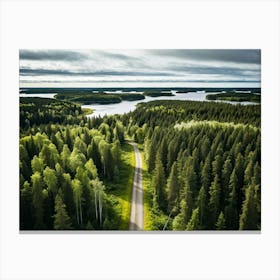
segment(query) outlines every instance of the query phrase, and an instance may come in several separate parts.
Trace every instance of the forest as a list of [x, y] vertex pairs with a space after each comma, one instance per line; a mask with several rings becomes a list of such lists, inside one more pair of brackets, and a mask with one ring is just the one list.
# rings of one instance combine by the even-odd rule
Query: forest
[[130, 209], [131, 191], [134, 169], [134, 153], [126, 140], [132, 140], [136, 142], [141, 152], [143, 160], [144, 214], [144, 230], [261, 230], [261, 109], [259, 104], [249, 106], [210, 102], [180, 101], [155, 101], [138, 104], [137, 109], [127, 114], [99, 117], [87, 118], [79, 105], [66, 101], [28, 97], [20, 99], [20, 230], [128, 230]]
[[258, 94], [240, 92], [241, 93], [233, 92], [228, 92], [224, 93], [212, 94], [206, 96], [206, 99], [209, 100], [222, 100], [235, 101], [242, 102], [246, 101], [255, 102], [261, 102], [261, 96]]
[[55, 95], [55, 98], [59, 100], [65, 100], [77, 103], [86, 104], [108, 104], [119, 103], [123, 100], [127, 100], [129, 101], [145, 99], [145, 96], [141, 94], [133, 93], [114, 94], [110, 94], [102, 92], [98, 93], [88, 93], [80, 92], [72, 93], [69, 92], [65, 93], [60, 93]]

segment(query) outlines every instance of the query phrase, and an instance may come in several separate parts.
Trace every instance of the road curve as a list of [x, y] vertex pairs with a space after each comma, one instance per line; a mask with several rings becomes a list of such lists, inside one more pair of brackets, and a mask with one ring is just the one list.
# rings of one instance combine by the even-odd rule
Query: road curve
[[143, 196], [142, 175], [142, 163], [141, 154], [136, 144], [132, 142], [129, 141], [128, 144], [129, 144], [133, 147], [135, 154], [135, 167], [133, 185], [132, 195], [131, 208], [130, 222], [129, 229], [130, 230], [138, 231], [143, 230], [144, 221], [143, 200]]

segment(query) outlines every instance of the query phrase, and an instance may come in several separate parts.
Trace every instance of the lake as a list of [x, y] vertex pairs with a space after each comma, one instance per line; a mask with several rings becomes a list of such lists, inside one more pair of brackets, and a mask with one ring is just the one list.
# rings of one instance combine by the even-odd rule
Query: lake
[[[206, 95], [219, 93], [221, 92], [195, 92], [181, 93], [177, 93], [175, 89], [170, 91], [175, 95], [173, 96], [152, 97], [146, 96], [144, 100], [130, 101], [122, 101], [121, 103], [109, 104], [102, 104], [82, 105], [82, 108], [90, 108], [95, 111], [87, 117], [101, 116], [102, 117], [106, 115], [121, 114], [127, 113], [134, 110], [137, 104], [143, 102], [147, 102], [155, 100], [179, 100], [202, 101], [206, 101]], [[49, 98], [53, 98], [56, 93], [48, 94], [41, 93], [35, 94], [28, 94], [20, 93], [20, 97], [34, 97]], [[221, 101], [211, 101], [214, 102], [221, 102], [233, 104], [252, 105], [259, 103], [247, 102], [243, 102]], [[120, 93], [123, 91], [115, 91], [115, 93]], [[114, 93], [109, 91], [108, 91], [108, 93]], [[136, 93], [134, 92], [128, 92], [131, 93]], [[136, 92], [139, 93], [144, 93], [142, 92]]]

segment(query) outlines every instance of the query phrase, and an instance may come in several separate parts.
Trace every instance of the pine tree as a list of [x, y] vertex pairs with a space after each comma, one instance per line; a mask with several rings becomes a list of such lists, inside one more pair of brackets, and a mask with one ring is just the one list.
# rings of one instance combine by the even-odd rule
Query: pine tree
[[244, 186], [246, 186], [250, 185], [251, 182], [254, 174], [254, 162], [253, 157], [254, 155], [252, 151], [249, 155], [249, 158], [248, 163], [245, 170], [244, 175]]
[[211, 163], [210, 154], [206, 159], [206, 160], [202, 169], [201, 179], [202, 187], [204, 187], [206, 193], [208, 193], [211, 183]]
[[232, 171], [232, 166], [230, 158], [227, 158], [224, 163], [223, 165], [222, 174], [222, 180], [221, 197], [221, 208], [224, 208], [226, 203], [228, 199], [229, 191], [229, 186], [230, 178]]
[[32, 204], [32, 190], [30, 185], [28, 181], [25, 181], [21, 190], [20, 197], [20, 229], [28, 230], [32, 230], [33, 223], [32, 216], [32, 210], [31, 206]]
[[160, 159], [162, 163], [164, 170], [164, 174], [166, 174], [167, 166], [167, 160], [168, 148], [166, 138], [164, 137], [161, 142], [158, 153], [160, 154]]
[[62, 166], [65, 171], [68, 171], [69, 167], [68, 169], [69, 163], [69, 158], [71, 154], [70, 150], [69, 149], [67, 144], [64, 144], [62, 150], [61, 154], [60, 155]]
[[94, 163], [95, 164], [98, 171], [98, 174], [101, 175], [103, 174], [102, 164], [101, 161], [101, 157], [100, 153], [98, 149], [98, 147], [94, 140], [94, 138], [92, 138], [91, 144], [88, 146], [87, 151], [87, 157], [92, 159]]
[[151, 186], [152, 184], [152, 189], [154, 189], [154, 197], [158, 205], [161, 210], [166, 210], [166, 198], [165, 187], [166, 181], [164, 175], [164, 171], [163, 166], [160, 159], [160, 154], [158, 153], [156, 158], [156, 162], [155, 169], [153, 173], [152, 181]]
[[34, 211], [34, 229], [44, 229], [45, 225], [44, 226], [43, 215], [44, 215], [43, 210], [43, 204], [44, 200], [43, 191], [43, 181], [41, 176], [39, 172], [35, 172], [31, 177], [32, 185], [32, 203]]
[[226, 223], [225, 218], [223, 212], [220, 212], [216, 225], [216, 229], [218, 230], [222, 230], [226, 229]]
[[216, 175], [213, 182], [212, 183], [209, 191], [210, 197], [209, 202], [209, 206], [211, 214], [212, 226], [216, 222], [220, 211], [220, 204], [221, 188], [220, 183], [218, 177], [218, 175]]
[[238, 213], [238, 193], [237, 195], [238, 187], [238, 180], [236, 174], [235, 169], [233, 169], [230, 179], [229, 188], [230, 191], [228, 199], [228, 204], [225, 209], [226, 220], [227, 224], [227, 229], [231, 230], [235, 230], [238, 229], [238, 222], [239, 224], [238, 218], [239, 214]]
[[254, 175], [252, 179], [252, 184], [257, 185], [261, 185], [261, 169], [258, 162], [256, 162], [254, 166]]
[[57, 230], [65, 230], [70, 229], [72, 228], [71, 223], [70, 217], [68, 215], [66, 209], [66, 205], [64, 204], [60, 194], [57, 194], [55, 200], [55, 205], [54, 224], [54, 229]]
[[207, 199], [205, 189], [206, 188], [202, 187], [201, 188], [198, 195], [197, 202], [197, 206], [199, 210], [199, 223], [201, 227], [202, 228], [206, 227], [207, 213]]
[[63, 173], [62, 177], [61, 186], [63, 196], [62, 196], [64, 203], [65, 203], [67, 212], [72, 219], [74, 218], [75, 214], [75, 205], [74, 201], [73, 190], [72, 185], [71, 178], [70, 174], [66, 173]]
[[44, 169], [45, 165], [42, 159], [39, 157], [35, 155], [32, 160], [31, 163], [31, 165], [33, 173], [38, 172], [42, 174]]
[[185, 184], [183, 199], [182, 201], [185, 203], [181, 204], [181, 210], [183, 214], [183, 227], [185, 228], [188, 222], [191, 217], [194, 204], [193, 199], [193, 193], [191, 189], [191, 186], [188, 181]]
[[191, 218], [188, 223], [186, 229], [187, 230], [197, 230], [201, 229], [199, 227], [199, 208], [197, 208], [193, 210]]
[[179, 186], [178, 175], [177, 164], [178, 163], [174, 162], [171, 169], [171, 172], [167, 181], [168, 202], [168, 212], [170, 212], [176, 204], [177, 199], [178, 201], [179, 191]]
[[246, 194], [245, 199], [243, 203], [242, 210], [240, 217], [239, 229], [242, 230], [257, 230], [258, 228], [257, 221], [258, 223], [258, 215], [256, 199], [255, 194], [255, 187], [251, 184], [246, 190]]

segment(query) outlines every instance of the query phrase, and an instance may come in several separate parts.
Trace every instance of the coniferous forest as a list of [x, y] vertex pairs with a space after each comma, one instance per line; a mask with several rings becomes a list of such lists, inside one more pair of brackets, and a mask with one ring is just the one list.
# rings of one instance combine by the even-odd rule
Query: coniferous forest
[[70, 101], [42, 98], [20, 97], [20, 139], [19, 143], [20, 159], [20, 230], [128, 230], [135, 160], [134, 152], [127, 140], [135, 142], [140, 150], [143, 164], [144, 230], [261, 230], [261, 105], [246, 106], [212, 102], [180, 101], [161, 100], [138, 104], [137, 109], [129, 113], [102, 117], [88, 117], [80, 105]]

